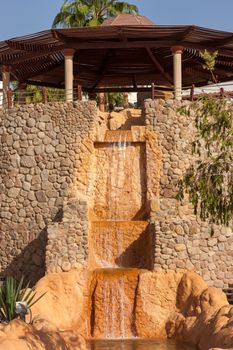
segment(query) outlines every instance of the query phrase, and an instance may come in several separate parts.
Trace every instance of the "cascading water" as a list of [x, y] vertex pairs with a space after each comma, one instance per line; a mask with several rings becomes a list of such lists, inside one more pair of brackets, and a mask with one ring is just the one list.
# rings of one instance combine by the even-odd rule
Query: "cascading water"
[[122, 339], [136, 337], [135, 326], [134, 302], [138, 283], [139, 270], [135, 269], [125, 269], [115, 268], [113, 269], [106, 269], [96, 270], [96, 284], [94, 296], [95, 314], [95, 325], [91, 335], [95, 338], [114, 339]]
[[132, 268], [145, 266], [145, 261], [140, 256], [140, 237], [146, 234], [147, 221], [134, 221], [143, 206], [146, 199], [146, 186], [145, 179], [142, 175], [142, 170], [145, 166], [142, 155], [142, 144], [132, 142], [132, 136], [131, 131], [106, 132], [105, 143], [97, 146], [96, 150], [97, 156], [97, 167], [94, 206], [94, 212], [97, 219], [92, 224], [92, 264], [100, 269], [96, 271], [96, 286], [94, 294], [95, 325], [92, 331], [93, 337], [109, 339], [118, 338], [130, 338], [136, 336], [134, 324], [134, 303], [138, 281], [138, 270]]

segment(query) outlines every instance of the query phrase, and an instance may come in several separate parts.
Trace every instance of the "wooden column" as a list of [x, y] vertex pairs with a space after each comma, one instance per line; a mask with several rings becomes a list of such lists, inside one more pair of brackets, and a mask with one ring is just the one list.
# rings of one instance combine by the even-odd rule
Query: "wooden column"
[[42, 87], [42, 91], [41, 89], [42, 95], [42, 103], [47, 104], [48, 102], [48, 89], [46, 87]]
[[18, 86], [18, 103], [21, 104], [26, 104], [26, 92], [27, 84], [23, 82], [20, 82]]
[[13, 91], [9, 88], [7, 91], [7, 108], [9, 108], [9, 109], [13, 107]]
[[182, 99], [182, 54], [183, 48], [181, 47], [172, 47], [173, 59], [173, 68], [174, 88], [174, 95], [175, 99], [181, 101]]
[[9, 99], [8, 92], [10, 88], [10, 67], [8, 66], [3, 65], [2, 68], [2, 72], [3, 90], [3, 108], [7, 108], [8, 106], [8, 101]]
[[123, 105], [124, 109], [128, 109], [129, 107], [129, 102], [128, 93], [124, 93], [123, 96]]
[[76, 50], [70, 49], [66, 49], [63, 51], [64, 55], [65, 74], [65, 98], [66, 102], [72, 102], [73, 100], [73, 58], [75, 51]]
[[82, 101], [82, 93], [83, 95], [82, 90], [82, 85], [78, 84], [77, 87], [77, 100]]

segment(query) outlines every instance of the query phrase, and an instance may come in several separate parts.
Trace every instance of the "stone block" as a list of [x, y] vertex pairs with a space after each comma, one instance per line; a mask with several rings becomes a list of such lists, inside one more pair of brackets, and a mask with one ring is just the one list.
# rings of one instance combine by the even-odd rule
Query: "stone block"
[[47, 197], [46, 196], [45, 191], [41, 191], [43, 190], [39, 191], [36, 191], [35, 194], [36, 198], [38, 201], [39, 202], [45, 202], [47, 201]]
[[20, 162], [20, 163], [22, 167], [26, 167], [29, 168], [34, 167], [36, 166], [36, 162], [34, 157], [32, 156], [25, 155], [21, 157]]

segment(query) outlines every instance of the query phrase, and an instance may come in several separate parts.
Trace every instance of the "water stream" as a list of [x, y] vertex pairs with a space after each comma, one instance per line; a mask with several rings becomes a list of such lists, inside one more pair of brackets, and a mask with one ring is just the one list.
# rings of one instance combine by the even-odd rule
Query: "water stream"
[[[122, 339], [131, 338], [136, 336], [134, 324], [134, 302], [138, 281], [138, 273], [133, 267], [141, 267], [138, 261], [139, 250], [135, 241], [144, 233], [146, 224], [142, 221], [138, 221], [139, 233], [135, 227], [137, 222], [133, 221], [145, 201], [146, 193], [146, 186], [142, 178], [142, 145], [131, 143], [132, 137], [131, 131], [106, 132], [106, 143], [97, 146], [97, 166], [95, 200], [94, 211], [99, 220], [93, 223], [93, 253], [95, 263], [102, 269], [97, 272], [97, 284], [94, 297], [95, 325], [92, 336], [96, 338], [113, 339]], [[135, 231], [138, 237], [134, 239]], [[127, 269], [124, 267], [132, 267]]]

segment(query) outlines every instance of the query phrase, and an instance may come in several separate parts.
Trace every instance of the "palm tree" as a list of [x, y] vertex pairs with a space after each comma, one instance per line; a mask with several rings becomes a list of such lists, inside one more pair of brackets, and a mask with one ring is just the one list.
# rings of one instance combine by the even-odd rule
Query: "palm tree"
[[65, 0], [65, 1], [59, 12], [54, 19], [52, 27], [61, 27], [63, 28], [76, 27], [93, 26], [102, 24], [105, 19], [116, 15], [121, 13], [134, 14], [138, 14], [138, 9], [136, 5], [131, 4], [127, 2], [115, 0]]

